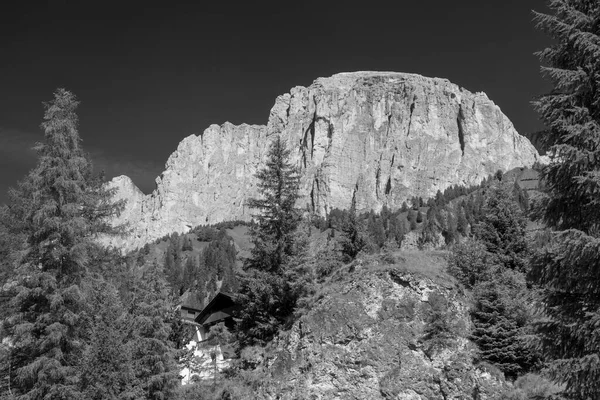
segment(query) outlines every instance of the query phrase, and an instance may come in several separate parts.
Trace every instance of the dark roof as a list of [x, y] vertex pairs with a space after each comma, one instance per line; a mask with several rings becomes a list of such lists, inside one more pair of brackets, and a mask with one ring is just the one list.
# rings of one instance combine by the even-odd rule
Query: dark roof
[[230, 311], [236, 307], [236, 303], [234, 299], [234, 295], [226, 292], [218, 292], [208, 304], [202, 310], [199, 315], [195, 318], [195, 322], [202, 324], [210, 324], [224, 319], [231, 316]]

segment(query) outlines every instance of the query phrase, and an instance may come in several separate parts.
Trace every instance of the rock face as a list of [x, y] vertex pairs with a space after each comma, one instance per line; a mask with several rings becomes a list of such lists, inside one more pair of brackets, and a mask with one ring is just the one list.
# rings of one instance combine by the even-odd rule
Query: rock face
[[[249, 220], [252, 212], [245, 205], [246, 199], [257, 195], [254, 174], [264, 160], [272, 136], [280, 134], [292, 149], [295, 160], [302, 169], [301, 204], [323, 215], [333, 208], [348, 208], [354, 199], [358, 210], [379, 210], [385, 205], [394, 210], [412, 196], [429, 197], [453, 184], [476, 184], [499, 169], [505, 170], [533, 164], [539, 156], [529, 141], [518, 134], [509, 120], [484, 93], [471, 93], [446, 80], [411, 74], [380, 72], [340, 73], [328, 78], [319, 78], [309, 87], [297, 87], [277, 98], [266, 126], [233, 125], [211, 126], [200, 135], [187, 137], [167, 161], [165, 172], [157, 179], [157, 190], [144, 198], [130, 199], [128, 209], [120, 221], [128, 221], [134, 229], [131, 236], [116, 244], [132, 249], [174, 231], [182, 232], [196, 225], [235, 219]], [[129, 191], [130, 182], [121, 176], [112, 182], [117, 188]]]
[[[266, 370], [265, 389], [254, 398], [307, 399], [408, 399], [412, 400], [491, 399], [507, 387], [503, 377], [489, 372], [472, 364], [477, 349], [468, 339], [471, 328], [468, 300], [454, 280], [443, 272], [445, 264], [441, 254], [421, 252], [402, 252], [385, 260], [374, 257], [358, 260], [332, 277], [319, 297], [289, 331], [283, 332], [273, 344], [275, 350], [242, 352], [242, 362], [256, 365], [256, 370]], [[440, 322], [443, 317], [452, 333], [449, 337], [427, 327]]]

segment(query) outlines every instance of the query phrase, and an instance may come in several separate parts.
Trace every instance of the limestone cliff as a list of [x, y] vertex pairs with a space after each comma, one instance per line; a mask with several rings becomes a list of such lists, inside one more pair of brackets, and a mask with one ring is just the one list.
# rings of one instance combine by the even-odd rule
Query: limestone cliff
[[[249, 220], [251, 211], [245, 205], [246, 199], [256, 195], [255, 173], [264, 159], [271, 136], [281, 134], [293, 151], [295, 160], [302, 169], [301, 204], [323, 214], [334, 208], [348, 208], [354, 198], [359, 210], [378, 209], [385, 205], [393, 209], [412, 196], [429, 197], [453, 184], [475, 184], [498, 169], [507, 170], [520, 166], [531, 166], [539, 156], [529, 141], [518, 134], [509, 120], [484, 93], [472, 93], [444, 79], [423, 77], [419, 75], [387, 72], [357, 72], [338, 74], [328, 78], [320, 78], [308, 87], [297, 87], [277, 98], [266, 126], [233, 125], [228, 123], [211, 126], [200, 135], [193, 135], [183, 140], [167, 162], [165, 172], [156, 180], [157, 190], [142, 199], [138, 195], [131, 199], [121, 222], [130, 222], [132, 235], [115, 244], [131, 249], [176, 230], [180, 232], [197, 225], [235, 219]], [[132, 182], [120, 176], [111, 182], [122, 192], [119, 196], [126, 199]]]

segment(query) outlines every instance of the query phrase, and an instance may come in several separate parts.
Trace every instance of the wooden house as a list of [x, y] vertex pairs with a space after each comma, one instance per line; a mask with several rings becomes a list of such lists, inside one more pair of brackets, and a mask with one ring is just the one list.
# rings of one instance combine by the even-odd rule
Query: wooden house
[[222, 321], [229, 330], [233, 330], [234, 326], [233, 313], [238, 310], [240, 306], [236, 303], [232, 294], [224, 292], [218, 292], [213, 298], [196, 316], [195, 321], [200, 327], [201, 340], [206, 340], [210, 327]]
[[193, 382], [194, 377], [201, 380], [214, 378], [215, 367], [219, 371], [229, 366], [233, 355], [233, 350], [230, 345], [226, 344], [221, 345], [208, 337], [210, 327], [221, 322], [231, 331], [234, 327], [233, 313], [241, 307], [236, 303], [232, 294], [224, 292], [218, 292], [206, 306], [197, 312], [194, 321], [184, 317], [184, 322], [194, 326], [196, 332], [195, 336], [186, 346], [187, 349], [193, 351], [193, 357], [191, 362], [183, 367], [180, 374], [182, 380], [182, 384], [187, 384]]

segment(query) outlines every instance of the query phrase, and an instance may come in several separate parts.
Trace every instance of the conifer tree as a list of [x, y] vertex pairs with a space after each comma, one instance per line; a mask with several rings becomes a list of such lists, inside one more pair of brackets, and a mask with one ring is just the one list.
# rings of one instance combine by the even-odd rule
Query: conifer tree
[[254, 246], [250, 258], [245, 261], [246, 274], [242, 277], [239, 299], [244, 305], [239, 316], [238, 335], [240, 342], [244, 345], [258, 342], [263, 343], [271, 338], [293, 312], [297, 298], [298, 288], [294, 288], [294, 282], [289, 282], [286, 267], [295, 254], [295, 233], [301, 220], [300, 212], [296, 207], [296, 202], [299, 197], [299, 175], [297, 167], [290, 161], [291, 152], [286, 146], [281, 137], [277, 136], [270, 145], [265, 166], [257, 172], [258, 186], [261, 197], [249, 199], [248, 205], [259, 212], [255, 216], [257, 222], [250, 232]]
[[177, 363], [178, 355], [173, 344], [169, 340], [172, 335], [172, 330], [170, 324], [175, 308], [169, 293], [169, 289], [156, 264], [146, 269], [142, 274], [134, 290], [129, 308], [129, 331], [127, 339], [131, 347], [131, 356], [134, 375], [133, 392], [146, 399], [158, 400], [168, 398], [172, 395], [179, 382]]
[[119, 206], [111, 203], [111, 192], [105, 190], [101, 178], [93, 175], [91, 162], [83, 151], [77, 127], [78, 119], [75, 111], [79, 103], [73, 93], [58, 88], [52, 101], [45, 104], [44, 121], [41, 126], [45, 135], [44, 141], [36, 145], [38, 163], [18, 185], [9, 191], [9, 202], [3, 214], [2, 223], [8, 231], [23, 238], [21, 245], [11, 249], [17, 279], [16, 294], [11, 303], [11, 316], [3, 322], [14, 346], [13, 354], [18, 363], [15, 367], [15, 378], [11, 385], [14, 392], [24, 399], [61, 398], [75, 398], [80, 395], [77, 383], [78, 367], [84, 349], [81, 339], [85, 328], [81, 319], [85, 299], [80, 289], [80, 284], [99, 248], [95, 239], [98, 234], [114, 232], [106, 219], [119, 211]]
[[81, 378], [80, 383], [81, 391], [86, 399], [128, 399], [133, 397], [133, 374], [130, 349], [126, 342], [126, 331], [127, 315], [114, 287], [102, 279], [89, 279], [87, 283], [86, 298], [87, 314], [91, 320], [90, 327], [90, 337], [86, 340], [89, 344], [83, 354], [83, 359], [80, 369]]
[[302, 218], [296, 206], [296, 202], [299, 197], [299, 170], [290, 160], [291, 152], [281, 137], [277, 136], [272, 142], [267, 156], [266, 165], [257, 172], [258, 186], [261, 197], [248, 199], [248, 206], [258, 211], [254, 216], [258, 222], [251, 230], [252, 241], [254, 245], [252, 256], [248, 261], [248, 266], [273, 273], [281, 273], [280, 269], [291, 254], [293, 243], [293, 234]]
[[345, 235], [344, 239], [342, 242], [342, 253], [350, 260], [354, 259], [358, 254], [368, 246], [368, 238], [366, 237], [365, 230], [362, 223], [356, 213], [355, 201], [353, 201], [342, 228]]
[[531, 300], [522, 273], [513, 271], [500, 266], [488, 266], [489, 275], [474, 286], [474, 305], [471, 311], [471, 317], [474, 328], [472, 334], [472, 339], [479, 347], [479, 359], [494, 364], [504, 372], [506, 376], [513, 379], [524, 372], [528, 371], [536, 362], [535, 352], [528, 348], [525, 339], [528, 332], [528, 325], [531, 313], [527, 307]]
[[524, 271], [529, 249], [526, 242], [525, 236], [526, 220], [516, 200], [512, 198], [512, 193], [507, 188], [499, 186], [491, 186], [486, 195], [481, 222], [474, 227], [475, 236], [485, 244], [488, 252], [495, 254], [503, 265], [512, 269]]
[[547, 189], [547, 197], [541, 205], [544, 219], [550, 229], [555, 230], [552, 242], [533, 257], [531, 276], [534, 281], [544, 286], [544, 301], [546, 316], [538, 325], [538, 331], [542, 336], [540, 343], [543, 351], [552, 361], [548, 367], [555, 381], [566, 384], [565, 394], [572, 399], [600, 399], [600, 275], [597, 270], [600, 255], [600, 115], [600, 2], [592, 0], [551, 0], [549, 4], [551, 14], [535, 13], [536, 26], [554, 39], [555, 44], [539, 52], [543, 73], [554, 84], [551, 92], [536, 99], [533, 104], [547, 128], [540, 138], [548, 149], [550, 163], [542, 169], [541, 175]]

